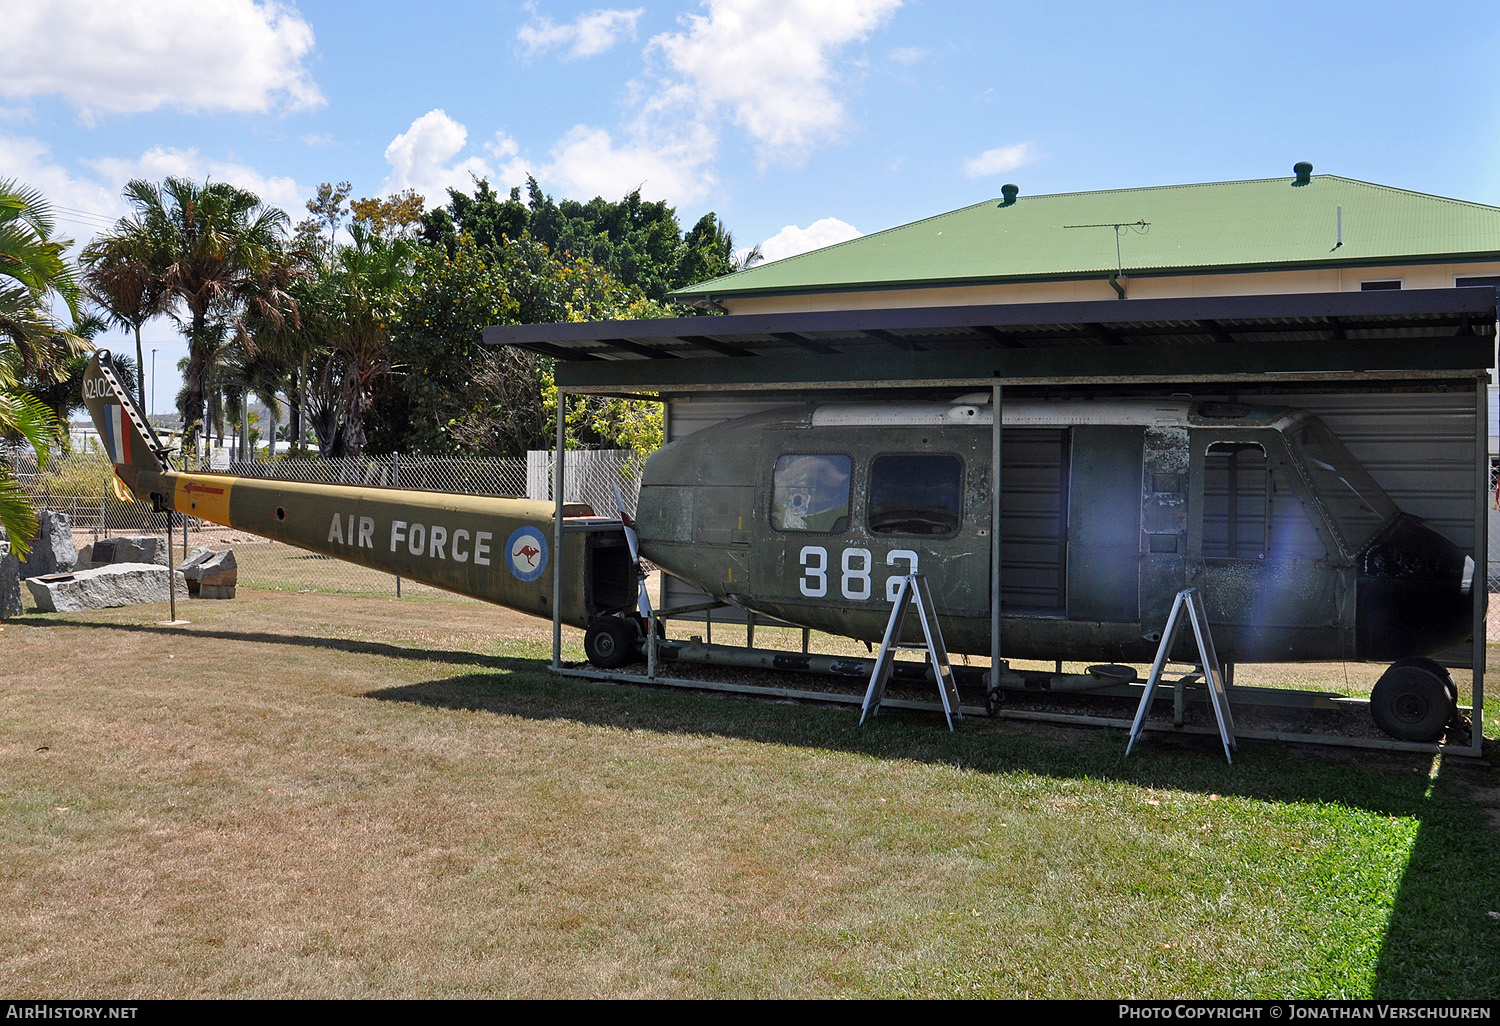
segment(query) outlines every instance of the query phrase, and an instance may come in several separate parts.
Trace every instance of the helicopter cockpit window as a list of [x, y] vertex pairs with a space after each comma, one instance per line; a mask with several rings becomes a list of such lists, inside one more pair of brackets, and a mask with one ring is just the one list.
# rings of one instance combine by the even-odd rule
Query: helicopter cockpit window
[[851, 459], [843, 454], [791, 454], [779, 457], [774, 465], [771, 523], [775, 530], [827, 533], [842, 530], [847, 526], [849, 514]]
[[963, 465], [960, 458], [951, 454], [893, 454], [877, 456], [871, 463], [868, 518], [869, 529], [875, 534], [920, 535], [948, 535], [957, 531], [961, 518], [961, 504]]
[[1289, 440], [1294, 450], [1300, 455], [1320, 499], [1351, 554], [1359, 551], [1380, 528], [1400, 511], [1325, 424], [1309, 417], [1289, 432]]

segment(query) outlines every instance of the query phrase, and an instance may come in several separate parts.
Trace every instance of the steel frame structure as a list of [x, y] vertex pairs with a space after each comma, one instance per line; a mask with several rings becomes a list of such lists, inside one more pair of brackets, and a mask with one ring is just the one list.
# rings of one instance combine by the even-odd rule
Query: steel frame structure
[[[1380, 384], [1421, 382], [1473, 390], [1475, 440], [1473, 515], [1476, 566], [1487, 567], [1488, 409], [1486, 385], [1496, 362], [1496, 291], [1485, 287], [1451, 289], [861, 310], [488, 327], [484, 342], [521, 348], [555, 360], [558, 392], [552, 671], [601, 679], [665, 683], [659, 678], [595, 671], [571, 671], [561, 663], [560, 566], [567, 533], [562, 512], [568, 396], [592, 394], [654, 399], [736, 397], [806, 401], [808, 394], [989, 391], [996, 412], [992, 427], [993, 523], [1000, 523], [1002, 389], [1010, 387], [1129, 388], [1315, 384], [1327, 391], [1358, 392]], [[1392, 741], [1384, 747], [1481, 755], [1486, 590], [1475, 588], [1472, 652], [1473, 702], [1477, 718], [1470, 746], [1435, 746]], [[999, 538], [991, 546], [992, 671], [1001, 659]], [[1071, 722], [1099, 722], [1095, 717], [1065, 717]]]

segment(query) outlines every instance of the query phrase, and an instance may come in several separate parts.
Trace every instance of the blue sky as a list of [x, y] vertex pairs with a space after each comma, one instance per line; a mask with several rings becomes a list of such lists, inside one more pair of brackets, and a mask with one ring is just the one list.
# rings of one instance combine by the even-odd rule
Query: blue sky
[[[685, 228], [713, 209], [744, 246], [760, 242], [774, 256], [899, 224], [995, 196], [1006, 181], [1031, 194], [1283, 176], [1301, 159], [1323, 172], [1500, 206], [1500, 105], [1491, 64], [1500, 38], [1492, 4], [1343, 2], [1011, 4], [940, 0], [717, 0], [606, 6], [565, 2], [285, 3], [249, 0], [0, 0], [0, 24], [7, 25], [7, 70], [0, 78], [0, 174], [40, 188], [59, 209], [62, 231], [82, 242], [125, 212], [119, 193], [128, 178], [178, 175], [234, 181], [299, 218], [319, 182], [350, 180], [358, 197], [415, 187], [433, 206], [478, 173], [503, 189], [532, 172], [554, 196], [618, 198], [632, 188], [675, 205]], [[168, 408], [183, 347], [169, 320], [146, 329], [158, 353], [158, 411]]]

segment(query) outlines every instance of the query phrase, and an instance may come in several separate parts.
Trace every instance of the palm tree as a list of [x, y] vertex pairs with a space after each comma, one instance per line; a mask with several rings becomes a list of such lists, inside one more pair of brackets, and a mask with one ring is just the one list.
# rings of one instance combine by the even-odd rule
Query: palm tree
[[241, 319], [248, 309], [272, 323], [297, 316], [295, 302], [285, 289], [295, 271], [285, 249], [288, 216], [280, 209], [263, 205], [255, 194], [221, 182], [198, 183], [170, 176], [161, 185], [133, 179], [123, 191], [135, 214], [118, 222], [111, 235], [132, 239], [130, 251], [140, 256], [160, 286], [163, 305], [186, 307], [186, 316], [175, 313], [189, 342], [188, 367], [182, 405], [185, 445], [192, 445], [206, 424], [210, 371], [224, 340], [217, 324], [227, 324], [243, 344], [254, 347]]
[[412, 243], [402, 236], [384, 237], [363, 220], [350, 224], [351, 243], [336, 248], [329, 258], [314, 261], [310, 274], [297, 284], [301, 318], [300, 330], [271, 332], [293, 365], [300, 364], [302, 399], [324, 456], [360, 456], [366, 441], [365, 420], [371, 409], [377, 382], [391, 368], [388, 347], [392, 329], [413, 270], [415, 252]]
[[[69, 242], [53, 238], [54, 224], [47, 202], [35, 191], [8, 180], [0, 180], [0, 435], [23, 439], [33, 448], [41, 465], [57, 440], [58, 422], [46, 404], [22, 388], [25, 375], [58, 375], [65, 361], [87, 345], [81, 339], [61, 328], [51, 316], [52, 299], [60, 297], [76, 320], [79, 292], [75, 276], [64, 255]], [[0, 521], [18, 554], [25, 555], [37, 528], [35, 511], [17, 483], [9, 456], [0, 450]]]
[[137, 399], [141, 410], [147, 410], [144, 375], [144, 359], [141, 331], [145, 322], [167, 311], [168, 301], [161, 278], [152, 267], [153, 247], [149, 245], [142, 226], [127, 218], [113, 230], [97, 237], [84, 248], [80, 260], [84, 287], [88, 295], [104, 312], [110, 324], [133, 329], [136, 348]]
[[75, 273], [65, 259], [65, 251], [71, 240], [52, 238], [55, 227], [49, 206], [38, 192], [9, 180], [0, 180], [0, 343], [10, 347], [12, 361], [18, 361], [21, 369], [28, 371], [51, 364], [55, 358], [78, 348], [79, 340], [61, 328], [51, 315], [51, 296], [63, 299], [73, 319], [77, 320], [80, 292]]
[[[70, 451], [71, 443], [66, 429], [73, 413], [84, 407], [83, 382], [89, 354], [81, 349], [43, 369], [39, 369], [25, 376], [22, 382], [23, 387], [50, 410], [60, 430], [58, 441], [63, 452]], [[106, 320], [93, 312], [86, 312], [72, 325], [71, 334], [89, 343], [108, 326]], [[122, 355], [115, 358], [115, 370], [124, 378], [136, 373], [136, 365], [130, 357]]]
[[411, 276], [414, 253], [408, 240], [400, 237], [386, 239], [367, 228], [364, 222], [356, 221], [349, 227], [353, 242], [338, 251], [333, 277], [337, 299], [337, 312], [328, 341], [332, 349], [332, 358], [342, 364], [344, 439], [348, 455], [360, 456], [366, 440], [365, 419], [371, 408], [377, 379], [390, 369], [388, 347], [391, 331], [405, 287]]

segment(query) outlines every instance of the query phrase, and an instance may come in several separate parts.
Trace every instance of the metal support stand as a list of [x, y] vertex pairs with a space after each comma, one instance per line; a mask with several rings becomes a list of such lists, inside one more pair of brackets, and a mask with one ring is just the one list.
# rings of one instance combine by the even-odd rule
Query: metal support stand
[[[1221, 668], [1211, 636], [1205, 608], [1197, 589], [1187, 588], [1177, 594], [1155, 659], [1144, 687], [1139, 706], [1132, 725], [1126, 752], [1127, 757], [1143, 731], [1146, 715], [1170, 651], [1181, 628], [1181, 613], [1185, 608], [1196, 639], [1202, 672], [1216, 717], [1226, 759], [1232, 764], [1231, 749], [1236, 748], [1234, 723], [1228, 701]], [[1185, 677], [1177, 686], [1179, 697], [1188, 681]]]
[[[912, 572], [898, 582], [896, 598], [863, 704], [860, 723], [864, 722], [866, 717], [877, 713], [887, 685], [892, 676], [894, 653], [900, 650], [925, 650], [932, 666], [950, 731], [954, 730], [953, 719], [963, 719], [949, 656], [937, 620], [932, 598], [925, 577]], [[907, 613], [915, 602], [926, 642], [924, 646], [904, 645], [899, 642]]]

